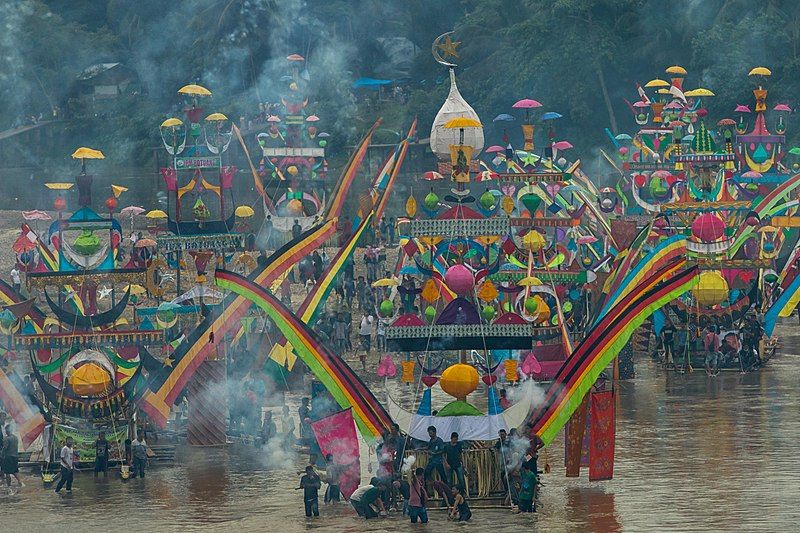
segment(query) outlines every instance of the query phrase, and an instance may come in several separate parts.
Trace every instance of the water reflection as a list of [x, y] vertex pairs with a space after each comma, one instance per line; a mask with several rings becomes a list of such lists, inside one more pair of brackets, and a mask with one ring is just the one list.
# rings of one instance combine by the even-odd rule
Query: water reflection
[[[615, 480], [589, 484], [585, 469], [580, 479], [565, 479], [563, 463], [563, 437], [547, 450], [546, 457], [554, 472], [544, 477], [543, 509], [535, 516], [512, 515], [506, 511], [474, 509], [474, 523], [458, 527], [467, 530], [518, 531], [522, 529], [611, 531], [628, 530], [691, 530], [695, 529], [794, 530], [800, 518], [800, 464], [796, 453], [800, 427], [800, 337], [785, 326], [781, 351], [762, 372], [752, 374], [724, 373], [710, 379], [701, 368], [691, 374], [665, 373], [649, 361], [637, 361], [637, 379], [620, 385]], [[19, 496], [0, 496], [1, 531], [76, 531], [108, 529], [137, 532], [200, 529], [249, 531], [277, 528], [281, 533], [308, 530], [331, 531], [409, 531], [408, 522], [398, 517], [368, 524], [355, 518], [348, 506], [322, 507], [323, 518], [306, 520], [302, 513], [301, 493], [295, 491], [301, 460], [280, 462], [280, 468], [270, 467], [262, 451], [240, 446], [223, 449], [181, 449], [173, 466], [150, 468], [145, 479], [123, 483], [116, 479], [95, 482], [90, 472], [77, 474], [74, 495], [60, 497], [41, 488], [33, 477], [25, 477], [29, 485]], [[438, 527], [449, 527], [443, 512], [433, 510], [430, 521]]]

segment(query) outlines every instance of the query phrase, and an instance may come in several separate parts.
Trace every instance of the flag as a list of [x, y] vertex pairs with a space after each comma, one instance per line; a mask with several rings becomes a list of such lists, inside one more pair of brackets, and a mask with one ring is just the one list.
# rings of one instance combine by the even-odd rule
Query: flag
[[348, 499], [360, 484], [360, 458], [359, 445], [352, 410], [347, 409], [311, 423], [311, 427], [323, 456], [332, 455], [334, 464], [343, 468], [339, 480], [339, 486], [342, 494]]
[[581, 402], [578, 408], [573, 414], [566, 427], [565, 434], [565, 457], [566, 477], [579, 477], [580, 473], [582, 449], [586, 425], [588, 402], [588, 395]]
[[614, 390], [591, 392], [590, 454], [589, 459], [589, 481], [609, 480], [613, 478], [614, 457], [615, 449], [615, 403]]

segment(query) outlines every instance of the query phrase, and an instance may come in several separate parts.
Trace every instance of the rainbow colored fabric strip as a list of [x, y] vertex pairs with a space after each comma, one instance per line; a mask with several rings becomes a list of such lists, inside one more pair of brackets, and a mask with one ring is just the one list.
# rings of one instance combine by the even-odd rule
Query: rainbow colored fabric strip
[[318, 336], [287, 308], [262, 287], [233, 272], [218, 269], [215, 274], [215, 280], [217, 285], [248, 299], [261, 308], [272, 320], [291, 344], [300, 358], [323, 384], [342, 408], [352, 407], [359, 429], [365, 437], [374, 438], [390, 428], [391, 418], [386, 410], [359, 377], [339, 355], [335, 354], [320, 340]]

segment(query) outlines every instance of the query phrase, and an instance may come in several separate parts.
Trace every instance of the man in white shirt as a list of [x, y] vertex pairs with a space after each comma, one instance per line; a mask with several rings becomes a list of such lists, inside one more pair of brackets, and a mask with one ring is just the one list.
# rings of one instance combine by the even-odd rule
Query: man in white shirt
[[137, 430], [137, 438], [132, 442], [133, 478], [139, 477], [144, 478], [145, 476], [145, 467], [147, 459], [147, 444], [142, 430]]
[[67, 437], [66, 442], [60, 453], [61, 477], [55, 490], [56, 494], [60, 492], [65, 483], [67, 492], [71, 492], [72, 488], [74, 469], [74, 458], [73, 441], [72, 437]]

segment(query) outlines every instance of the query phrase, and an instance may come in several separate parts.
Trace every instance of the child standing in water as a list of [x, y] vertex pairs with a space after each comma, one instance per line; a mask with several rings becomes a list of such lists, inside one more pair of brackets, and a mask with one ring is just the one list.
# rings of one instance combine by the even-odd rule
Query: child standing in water
[[321, 486], [321, 480], [310, 464], [305, 470], [305, 475], [301, 476], [299, 489], [303, 489], [304, 498], [305, 516], [308, 517], [314, 516], [319, 517], [318, 495], [318, 491]]
[[468, 504], [465, 499], [462, 492], [462, 488], [458, 486], [452, 487], [454, 495], [454, 501], [449, 516], [450, 520], [456, 520], [460, 522], [470, 520], [472, 514]]

